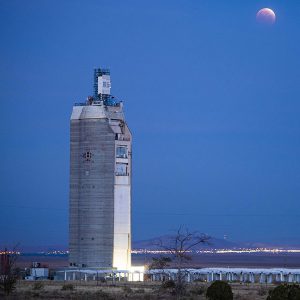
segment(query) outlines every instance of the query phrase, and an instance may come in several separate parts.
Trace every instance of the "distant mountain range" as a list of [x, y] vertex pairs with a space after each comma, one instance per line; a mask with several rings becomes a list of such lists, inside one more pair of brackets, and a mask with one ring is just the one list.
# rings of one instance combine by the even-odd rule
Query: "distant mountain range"
[[[230, 249], [253, 248], [280, 248], [287, 249], [287, 248], [291, 249], [295, 248], [300, 249], [300, 240], [287, 240], [283, 242], [272, 243], [250, 242], [240, 242], [234, 241], [227, 239], [222, 239], [214, 237], [211, 237], [206, 244], [198, 244], [197, 249]], [[162, 248], [159, 245], [159, 241], [162, 241], [165, 246], [169, 246], [168, 243], [172, 243], [174, 240], [171, 235], [166, 235], [158, 237], [149, 239], [146, 240], [133, 241], [132, 246], [133, 249], [137, 249], [158, 250]]]
[[[230, 249], [253, 248], [266, 248], [270, 249], [274, 248], [291, 249], [300, 249], [300, 240], [294, 239], [289, 239], [281, 240], [277, 242], [270, 243], [254, 242], [243, 242], [233, 241], [228, 239], [224, 239], [212, 237], [207, 244], [200, 244], [196, 249]], [[172, 235], [165, 235], [161, 236], [148, 239], [135, 241], [132, 242], [132, 249], [158, 250], [162, 248], [158, 246], [158, 241], [162, 240], [164, 245], [167, 245], [173, 241]], [[16, 248], [20, 251], [25, 252], [45, 252], [59, 250], [65, 251], [69, 248], [65, 245], [61, 245], [48, 245], [32, 246], [20, 245]], [[15, 245], [5, 245], [4, 243], [0, 243], [0, 250], [6, 247], [9, 249], [13, 249]]]
[[[162, 244], [167, 247], [173, 244], [174, 238], [170, 235], [165, 235], [159, 237], [146, 240], [137, 241], [133, 241], [132, 246], [133, 249], [137, 249], [158, 250], [162, 248], [159, 245], [160, 241], [162, 241]], [[247, 246], [244, 244], [231, 241], [224, 239], [220, 239], [213, 237], [211, 237], [208, 241], [207, 243], [202, 243], [200, 244], [195, 248], [200, 249], [234, 249], [243, 247]]]

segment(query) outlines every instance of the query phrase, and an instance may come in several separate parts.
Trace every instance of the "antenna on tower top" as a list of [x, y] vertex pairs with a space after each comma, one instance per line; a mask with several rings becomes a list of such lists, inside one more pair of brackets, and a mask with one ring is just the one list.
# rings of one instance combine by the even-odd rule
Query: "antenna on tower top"
[[106, 100], [110, 95], [111, 84], [110, 75], [110, 71], [109, 69], [105, 69], [97, 68], [95, 69], [94, 70], [94, 95], [95, 99]]

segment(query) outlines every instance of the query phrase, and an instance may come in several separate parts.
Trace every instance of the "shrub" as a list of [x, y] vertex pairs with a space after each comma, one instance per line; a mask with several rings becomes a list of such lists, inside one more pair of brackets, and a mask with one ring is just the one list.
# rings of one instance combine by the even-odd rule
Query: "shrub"
[[123, 290], [126, 294], [132, 293], [132, 289], [130, 287], [126, 286], [125, 287], [124, 285]]
[[206, 293], [206, 297], [210, 300], [233, 300], [233, 295], [231, 287], [227, 282], [221, 281], [215, 281], [209, 286]]
[[267, 294], [268, 290], [266, 288], [262, 287], [260, 287], [257, 292], [258, 295], [261, 296], [265, 296]]
[[44, 283], [40, 281], [36, 281], [33, 285], [33, 290], [42, 290], [44, 287]]
[[175, 287], [173, 291], [173, 294], [179, 296], [181, 295], [182, 296], [186, 294], [186, 290], [187, 284], [184, 282], [175, 282]]
[[17, 281], [15, 276], [10, 274], [11, 275], [1, 275], [0, 278], [0, 291], [3, 291], [7, 295], [8, 295], [15, 290]]
[[205, 280], [200, 278], [198, 278], [194, 279], [195, 284], [197, 282], [205, 282]]
[[135, 292], [139, 294], [141, 294], [145, 293], [145, 290], [143, 289], [137, 289]]
[[176, 285], [174, 281], [172, 280], [168, 280], [162, 283], [162, 288], [167, 288], [165, 289], [170, 288], [175, 288]]
[[205, 287], [201, 286], [197, 286], [199, 287], [194, 287], [193, 290], [192, 288], [190, 292], [195, 295], [201, 295], [205, 293]]
[[68, 291], [73, 291], [75, 288], [73, 284], [65, 284], [62, 286], [62, 290], [65, 291], [70, 290]]
[[95, 295], [96, 297], [96, 299], [107, 300], [113, 300], [114, 298], [109, 294], [101, 290], [97, 291]]
[[300, 286], [295, 284], [283, 284], [278, 286], [274, 289], [269, 291], [269, 296], [268, 294], [267, 300], [299, 300], [300, 298]]
[[[239, 294], [235, 294], [234, 299], [237, 300], [249, 300], [250, 298], [249, 298], [245, 296], [243, 296], [238, 293]], [[253, 299], [252, 297], [251, 300], [253, 300]]]

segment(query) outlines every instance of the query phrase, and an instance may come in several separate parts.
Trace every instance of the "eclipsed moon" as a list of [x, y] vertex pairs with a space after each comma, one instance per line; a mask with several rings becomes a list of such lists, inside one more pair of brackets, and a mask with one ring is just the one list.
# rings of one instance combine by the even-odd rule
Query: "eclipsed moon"
[[274, 11], [272, 9], [268, 8], [264, 8], [260, 10], [259, 10], [256, 16], [257, 20], [262, 23], [270, 24], [274, 24], [276, 20], [276, 16]]

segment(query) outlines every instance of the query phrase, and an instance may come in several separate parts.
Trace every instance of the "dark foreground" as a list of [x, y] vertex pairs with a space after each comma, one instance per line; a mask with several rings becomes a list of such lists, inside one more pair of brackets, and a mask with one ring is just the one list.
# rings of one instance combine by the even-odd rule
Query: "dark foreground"
[[[86, 300], [101, 299], [107, 300], [130, 299], [134, 300], [137, 299], [151, 300], [158, 299], [178, 299], [177, 297], [172, 294], [172, 289], [168, 288], [162, 287], [161, 283], [155, 282], [121, 283], [117, 283], [114, 285], [103, 284], [97, 286], [95, 282], [82, 282], [78, 281], [74, 282], [52, 281], [34, 282], [20, 281], [17, 285], [16, 290], [9, 296], [5, 298], [2, 294], [3, 299], [37, 299], [82, 299]], [[266, 300], [269, 289], [273, 289], [275, 285], [243, 284], [232, 283], [231, 285], [235, 300]], [[179, 298], [193, 300], [195, 299], [204, 300], [206, 290], [209, 285], [208, 283], [194, 283], [187, 286], [186, 294]]]

